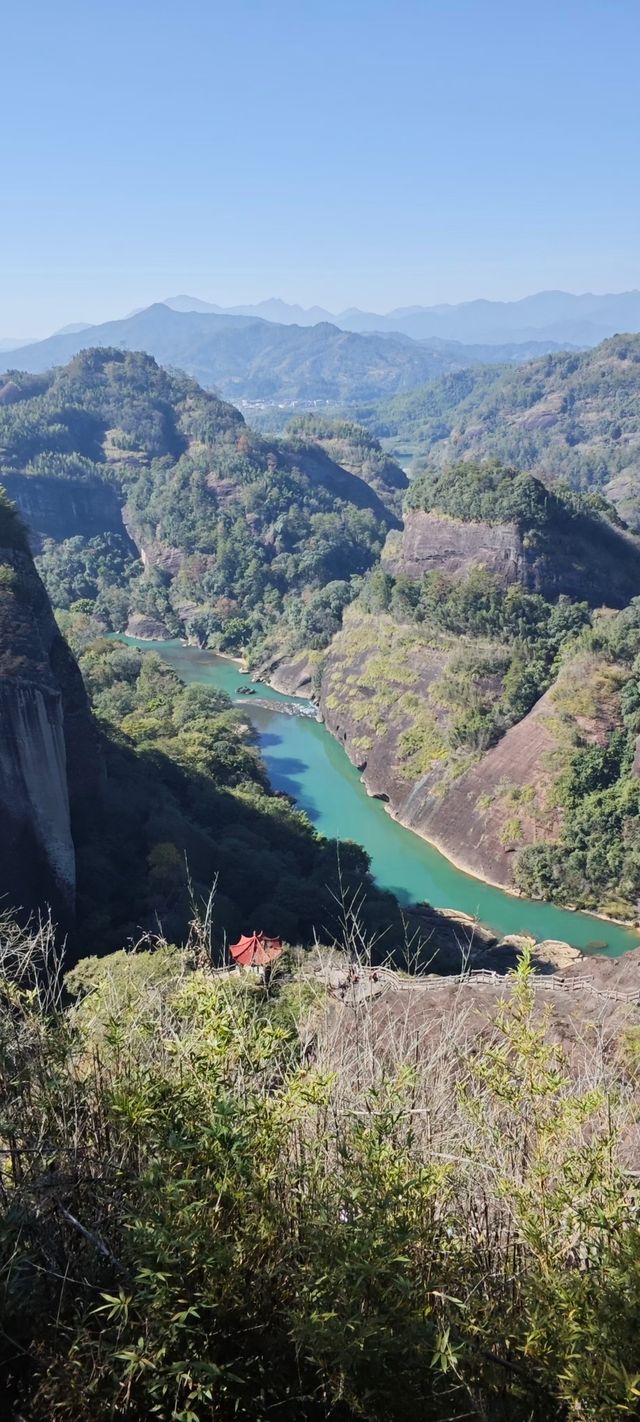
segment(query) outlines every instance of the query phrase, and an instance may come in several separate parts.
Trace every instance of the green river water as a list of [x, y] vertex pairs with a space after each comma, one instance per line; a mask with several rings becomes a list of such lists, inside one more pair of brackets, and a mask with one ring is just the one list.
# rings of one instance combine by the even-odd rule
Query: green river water
[[617, 956], [640, 945], [640, 933], [595, 917], [516, 897], [489, 885], [460, 870], [425, 841], [393, 820], [379, 800], [368, 797], [360, 776], [337, 741], [313, 716], [282, 714], [282, 703], [294, 701], [243, 675], [235, 664], [208, 651], [178, 643], [127, 640], [130, 644], [159, 653], [186, 683], [213, 686], [235, 696], [238, 685], [253, 687], [259, 699], [269, 701], [269, 708], [254, 705], [252, 697], [238, 698], [255, 727], [273, 788], [289, 793], [321, 833], [332, 838], [357, 841], [370, 855], [372, 873], [379, 886], [392, 891], [401, 903], [426, 901], [437, 907], [453, 908], [477, 917], [500, 936], [525, 932], [537, 938], [562, 939], [582, 949]]

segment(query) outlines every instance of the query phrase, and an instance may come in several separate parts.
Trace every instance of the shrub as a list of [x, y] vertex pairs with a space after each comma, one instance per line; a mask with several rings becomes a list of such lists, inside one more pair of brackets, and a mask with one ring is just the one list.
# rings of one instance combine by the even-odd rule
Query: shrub
[[[19, 983], [5, 975], [0, 998], [0, 1053], [5, 1160], [0, 1186], [4, 1215], [0, 1237], [1, 1377], [10, 1407], [33, 1422], [127, 1419], [131, 1422], [211, 1422], [215, 1419], [406, 1422], [471, 1415], [503, 1422], [562, 1422], [572, 1416], [600, 1422], [637, 1415], [640, 1386], [636, 1371], [640, 1273], [637, 1191], [616, 1162], [625, 1077], [576, 1085], [538, 1007], [527, 955], [475, 1054], [466, 1051], [463, 1015], [440, 1044], [397, 1027], [382, 1054], [376, 1047], [369, 1010], [338, 1020], [319, 990], [266, 992], [242, 974], [214, 979], [171, 950], [139, 954], [132, 973], [123, 957], [77, 970], [71, 983], [80, 1003], [64, 1009], [54, 986], [47, 994], [22, 940]], [[311, 1062], [302, 1043], [315, 1042]]]

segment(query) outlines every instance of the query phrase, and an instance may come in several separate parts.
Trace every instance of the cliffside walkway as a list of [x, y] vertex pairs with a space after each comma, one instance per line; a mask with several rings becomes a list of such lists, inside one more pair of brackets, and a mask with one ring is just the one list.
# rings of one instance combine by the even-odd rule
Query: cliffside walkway
[[[488, 987], [508, 989], [513, 981], [513, 975], [486, 969], [477, 969], [454, 975], [425, 974], [406, 975], [386, 967], [359, 967], [318, 971], [313, 976], [325, 984], [335, 997], [351, 1004], [369, 999], [388, 991], [435, 992], [455, 986], [463, 988]], [[533, 979], [536, 992], [580, 994], [586, 990], [599, 1000], [628, 1004], [640, 1007], [640, 987], [632, 989], [610, 989], [601, 987], [586, 973], [567, 975], [561, 972], [546, 974], [534, 973]], [[226, 977], [239, 971], [235, 966], [215, 968], [207, 967], [207, 971], [216, 977]]]
[[[351, 1003], [370, 998], [390, 989], [394, 991], [432, 992], [453, 986], [469, 988], [487, 986], [508, 988], [513, 978], [485, 968], [449, 976], [432, 974], [407, 976], [386, 967], [371, 968], [359, 967], [351, 973], [334, 971], [326, 975], [321, 972], [317, 975], [324, 981], [336, 997]], [[566, 975], [562, 973], [545, 975], [534, 974], [535, 990], [553, 993], [582, 993], [586, 990], [601, 1000], [624, 1003], [640, 1006], [640, 989], [606, 989], [599, 986], [586, 974]]]

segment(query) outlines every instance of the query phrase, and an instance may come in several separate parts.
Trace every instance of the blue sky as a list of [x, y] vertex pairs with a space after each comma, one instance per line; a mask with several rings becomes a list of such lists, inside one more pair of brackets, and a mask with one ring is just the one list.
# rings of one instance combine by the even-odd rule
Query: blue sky
[[225, 305], [275, 295], [336, 310], [352, 303], [369, 309], [486, 297], [509, 299], [546, 287], [602, 291], [640, 286], [640, 125], [637, 72], [640, 47], [640, 4], [633, 0], [351, 0], [154, 0], [25, 0], [3, 9], [0, 79], [2, 150], [0, 234], [0, 335], [40, 335], [69, 320], [104, 320], [161, 297], [185, 291]]

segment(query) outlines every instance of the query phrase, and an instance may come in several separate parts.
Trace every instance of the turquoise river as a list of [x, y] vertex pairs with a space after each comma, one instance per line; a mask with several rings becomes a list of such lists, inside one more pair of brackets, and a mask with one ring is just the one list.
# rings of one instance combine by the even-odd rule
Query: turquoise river
[[[381, 801], [368, 797], [360, 776], [337, 741], [312, 715], [282, 714], [282, 704], [293, 700], [242, 674], [235, 663], [208, 651], [190, 647], [178, 642], [140, 642], [127, 638], [129, 643], [162, 655], [186, 684], [202, 684], [222, 689], [237, 699], [255, 727], [273, 788], [289, 793], [321, 833], [334, 839], [357, 841], [370, 855], [372, 873], [378, 885], [393, 892], [402, 903], [425, 901], [437, 907], [453, 908], [479, 918], [501, 937], [514, 932], [567, 941], [585, 951], [606, 952], [613, 957], [640, 945], [640, 933], [592, 916], [513, 896], [460, 870], [430, 844], [392, 819]], [[254, 705], [252, 697], [236, 698], [239, 685], [250, 687], [269, 707]], [[298, 703], [302, 712], [309, 703]]]

